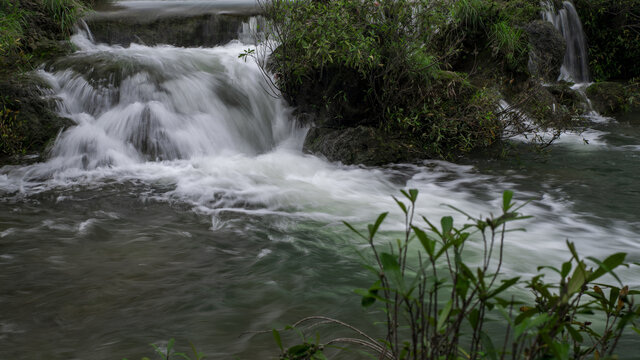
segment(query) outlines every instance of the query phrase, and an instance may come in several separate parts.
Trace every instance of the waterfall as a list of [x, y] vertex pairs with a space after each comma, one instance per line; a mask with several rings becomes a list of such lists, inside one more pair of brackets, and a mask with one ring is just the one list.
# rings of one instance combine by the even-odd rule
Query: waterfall
[[582, 83], [590, 81], [586, 40], [579, 16], [573, 4], [569, 1], [564, 1], [561, 9], [556, 12], [552, 3], [549, 1], [543, 4], [544, 10], [542, 15], [545, 20], [551, 22], [562, 34], [566, 42], [566, 50], [563, 64], [561, 68], [560, 80], [564, 80]]
[[254, 155], [269, 151], [294, 134], [294, 124], [290, 121], [288, 107], [281, 101], [273, 98], [263, 89], [268, 86], [255, 62], [239, 60], [238, 55], [248, 46], [237, 40], [225, 45], [212, 48], [180, 48], [166, 45], [152, 46], [133, 44], [127, 47], [94, 43], [88, 26], [84, 24], [72, 39], [80, 50], [71, 56], [60, 59], [41, 70], [39, 74], [49, 82], [61, 107], [60, 114], [76, 121], [76, 126], [61, 133], [51, 150], [51, 160], [43, 167], [50, 171], [72, 168], [90, 169], [151, 161], [183, 159], [227, 153]]

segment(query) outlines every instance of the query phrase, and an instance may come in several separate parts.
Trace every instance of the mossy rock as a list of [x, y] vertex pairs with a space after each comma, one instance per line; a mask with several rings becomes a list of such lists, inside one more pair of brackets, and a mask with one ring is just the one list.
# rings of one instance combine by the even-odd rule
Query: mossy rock
[[580, 114], [586, 114], [589, 109], [587, 104], [587, 100], [584, 95], [571, 88], [570, 83], [564, 82], [563, 81], [551, 85], [545, 86], [549, 92], [553, 95], [557, 103], [566, 107], [571, 111]]
[[43, 155], [47, 147], [62, 129], [74, 125], [72, 120], [58, 116], [55, 112], [56, 107], [55, 100], [44, 98], [46, 86], [41, 79], [34, 76], [22, 75], [10, 79], [0, 80], [0, 106], [3, 113], [3, 123], [7, 126], [2, 129], [2, 133], [10, 137], [11, 141], [5, 140], [0, 149], [0, 162], [6, 163], [11, 161], [11, 158], [21, 155], [34, 153]]
[[565, 54], [566, 42], [561, 33], [550, 23], [542, 20], [538, 20], [527, 24], [524, 28], [528, 35], [530, 47], [528, 69], [531, 74], [540, 78], [546, 81], [554, 81], [558, 78]]
[[540, 83], [532, 79], [527, 82], [510, 88], [508, 94], [508, 99], [511, 103], [522, 111], [539, 125], [545, 127], [563, 128], [570, 122], [573, 114], [568, 107], [559, 102], [551, 91]]
[[392, 135], [380, 129], [364, 126], [359, 126], [341, 129], [315, 127], [310, 129], [305, 140], [304, 151], [310, 153], [324, 155], [329, 161], [339, 161], [346, 165], [359, 164], [371, 166], [378, 166], [393, 163], [404, 163], [426, 158], [428, 154], [418, 146], [410, 139], [397, 135]]
[[150, 19], [131, 17], [118, 17], [90, 16], [85, 19], [91, 29], [96, 42], [111, 44], [116, 44], [128, 46], [132, 43], [139, 43], [151, 46], [159, 44], [165, 44], [186, 47], [200, 46], [211, 47], [226, 43], [237, 38], [239, 32], [242, 28], [242, 23], [248, 21], [248, 17], [222, 14], [202, 14], [204, 15], [165, 17]]
[[628, 95], [624, 85], [620, 83], [612, 82], [600, 82], [593, 84], [587, 88], [586, 92], [593, 105], [594, 109], [603, 115], [613, 115], [622, 113], [628, 110]]

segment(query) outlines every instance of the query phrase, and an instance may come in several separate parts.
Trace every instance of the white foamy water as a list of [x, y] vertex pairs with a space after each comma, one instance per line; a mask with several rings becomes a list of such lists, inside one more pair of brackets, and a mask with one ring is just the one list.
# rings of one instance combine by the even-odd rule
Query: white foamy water
[[[171, 189], [153, 196], [160, 201], [188, 203], [195, 211], [212, 216], [213, 222], [223, 213], [275, 215], [334, 224], [344, 220], [359, 222], [371, 221], [381, 212], [397, 209], [391, 195], [398, 196], [401, 188], [417, 188], [422, 192], [418, 212], [434, 220], [453, 212], [442, 204], [452, 205], [474, 215], [486, 214], [498, 201], [503, 191], [512, 187], [507, 177], [480, 175], [472, 167], [429, 161], [424, 167], [411, 165], [395, 169], [375, 169], [340, 165], [300, 152], [306, 130], [295, 125], [285, 104], [265, 91], [267, 84], [255, 62], [237, 59], [247, 46], [238, 42], [210, 49], [188, 49], [165, 46], [148, 47], [134, 44], [126, 48], [93, 43], [85, 33], [74, 36], [74, 41], [82, 50], [40, 72], [51, 84], [61, 102], [61, 113], [73, 119], [77, 125], [63, 132], [56, 141], [47, 162], [24, 167], [5, 168], [0, 178], [0, 185], [5, 192], [28, 194], [86, 184], [139, 182]], [[600, 239], [611, 236], [611, 230], [591, 226], [571, 211], [571, 200], [544, 193], [521, 192], [517, 193], [520, 199], [535, 199], [524, 211], [538, 218], [527, 223], [528, 232], [519, 234], [511, 246], [540, 254], [534, 256], [543, 261], [563, 257], [564, 238], [579, 238], [587, 253], [600, 253]], [[579, 145], [589, 141], [591, 151], [604, 143], [599, 140], [604, 132], [588, 130], [582, 133], [562, 135], [560, 142]], [[638, 252], [638, 245], [628, 239], [632, 232], [623, 225], [608, 246], [615, 251], [618, 242], [633, 246], [632, 252]], [[392, 217], [390, 229], [402, 229], [402, 218]], [[465, 221], [464, 216], [457, 215], [458, 221]]]

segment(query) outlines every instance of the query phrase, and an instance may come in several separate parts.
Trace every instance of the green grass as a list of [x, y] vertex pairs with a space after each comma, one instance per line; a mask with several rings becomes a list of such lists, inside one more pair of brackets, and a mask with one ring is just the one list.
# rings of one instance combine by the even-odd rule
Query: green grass
[[12, 52], [19, 48], [23, 39], [24, 33], [24, 28], [28, 25], [26, 20], [28, 13], [17, 4], [9, 0], [0, 0], [0, 55], [3, 56]]

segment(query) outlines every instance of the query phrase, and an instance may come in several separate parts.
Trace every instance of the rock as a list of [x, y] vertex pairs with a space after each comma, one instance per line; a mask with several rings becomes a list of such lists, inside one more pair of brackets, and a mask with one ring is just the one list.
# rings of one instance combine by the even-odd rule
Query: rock
[[33, 76], [17, 76], [10, 79], [0, 80], [0, 110], [6, 111], [10, 110], [12, 114], [10, 131], [14, 140], [10, 148], [0, 147], [0, 162], [5, 163], [10, 161], [9, 157], [18, 155], [22, 153], [43, 153], [51, 141], [55, 139], [60, 130], [74, 124], [72, 120], [60, 117], [55, 113], [56, 101], [45, 99], [43, 89], [47, 87], [40, 79]]
[[535, 120], [538, 125], [544, 127], [550, 126], [559, 129], [564, 127], [570, 120], [572, 114], [568, 108], [556, 100], [556, 98], [549, 89], [543, 86], [537, 81], [531, 80], [518, 86], [513, 93], [509, 94], [508, 100], [514, 106], [520, 109], [529, 117]]
[[566, 107], [571, 111], [580, 114], [585, 114], [589, 109], [587, 104], [587, 100], [584, 95], [571, 88], [570, 83], [564, 82], [560, 82], [546, 86], [547, 90], [553, 95], [557, 103]]
[[237, 38], [244, 22], [248, 21], [249, 17], [220, 14], [204, 14], [199, 15], [151, 18], [100, 16], [96, 15], [87, 17], [86, 21], [96, 41], [101, 43], [116, 44], [128, 46], [132, 43], [144, 44], [149, 46], [163, 44], [186, 47], [199, 46], [211, 47], [226, 43]]
[[560, 69], [563, 63], [566, 46], [566, 42], [561, 34], [551, 23], [541, 20], [536, 20], [526, 25], [525, 30], [528, 34], [531, 50], [529, 53], [529, 70], [532, 75], [539, 77], [546, 81], [554, 81], [560, 76]]
[[340, 129], [315, 127], [310, 129], [305, 140], [304, 150], [309, 153], [324, 155], [329, 161], [340, 161], [345, 164], [361, 164], [371, 166], [378, 166], [393, 163], [399, 163], [415, 161], [427, 157], [425, 151], [408, 139], [392, 136], [376, 128], [364, 126], [353, 127]]
[[625, 112], [628, 108], [628, 95], [624, 85], [620, 83], [610, 82], [600, 82], [593, 84], [587, 88], [586, 92], [593, 105], [594, 109], [603, 115], [612, 115]]

